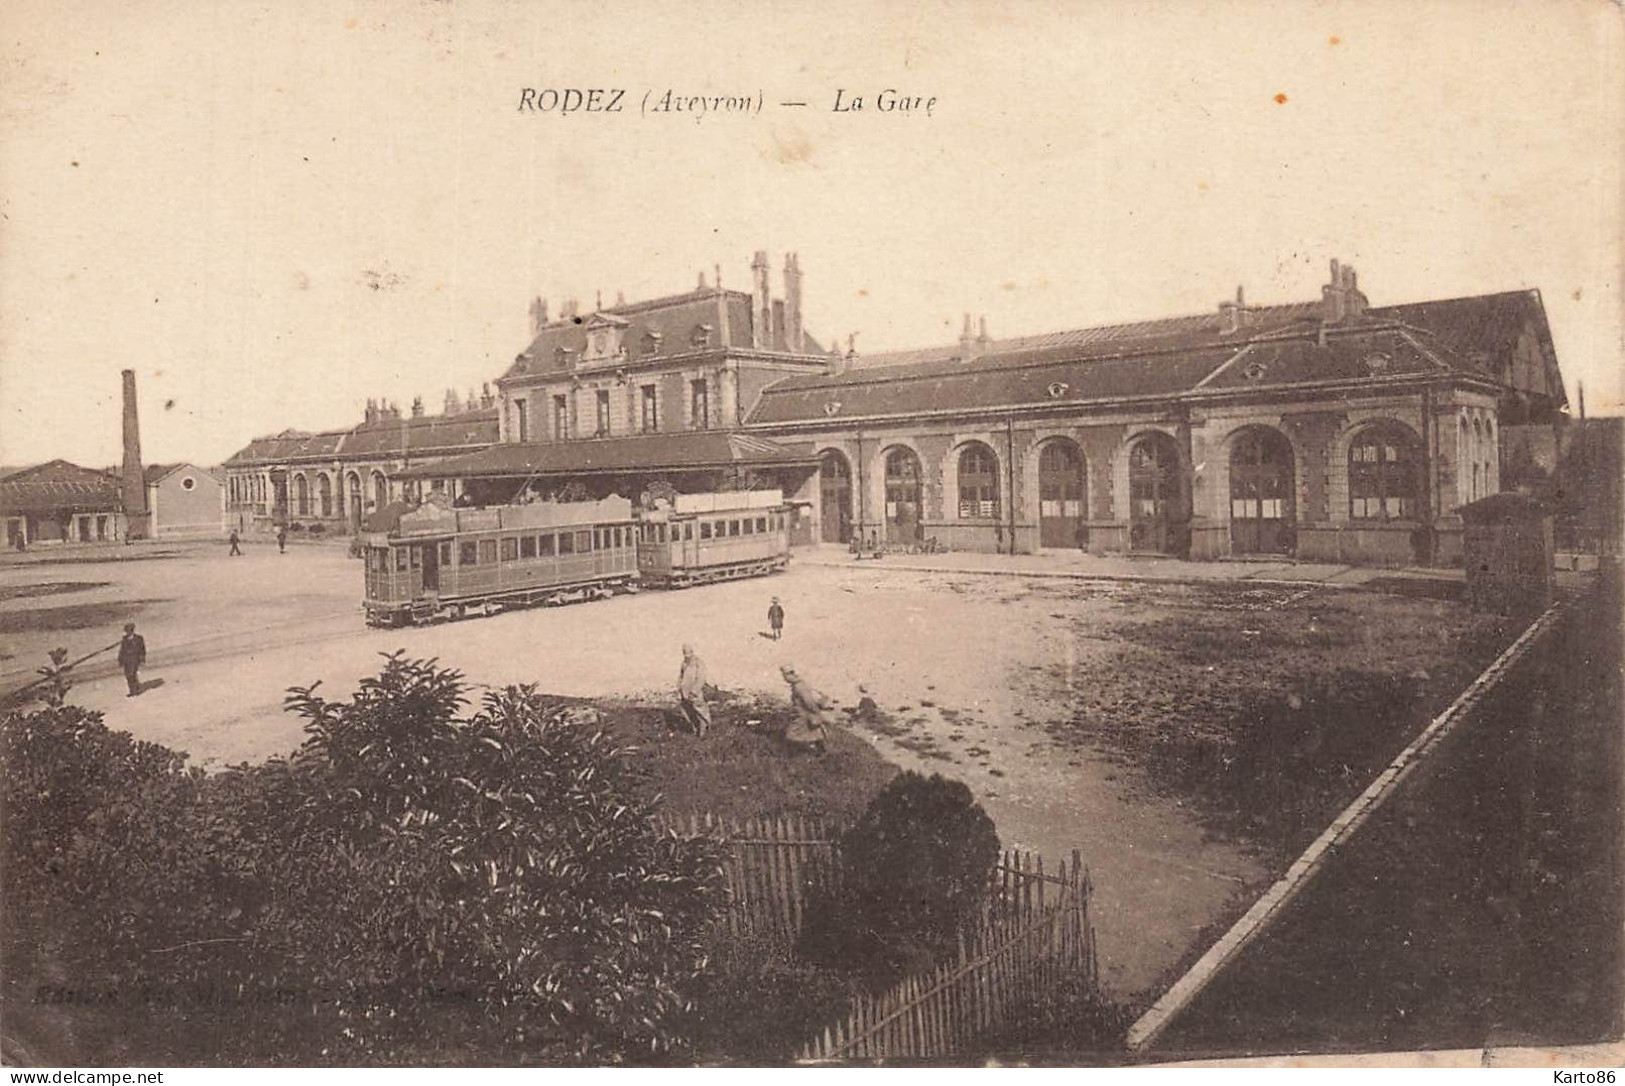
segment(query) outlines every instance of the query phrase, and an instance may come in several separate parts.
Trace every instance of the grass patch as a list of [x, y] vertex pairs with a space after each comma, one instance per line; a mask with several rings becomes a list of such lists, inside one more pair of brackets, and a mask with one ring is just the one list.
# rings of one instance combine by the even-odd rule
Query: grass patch
[[1060, 746], [1096, 750], [1136, 771], [1136, 782], [1151, 794], [1190, 803], [1210, 830], [1282, 856], [1294, 853], [1482, 669], [1517, 632], [1502, 617], [1476, 614], [1448, 601], [1381, 594], [1211, 585], [1181, 594], [1158, 593], [1156, 618], [1124, 622], [1104, 665], [1087, 674], [1054, 675], [1074, 690], [1072, 719], [1047, 726]]
[[822, 818], [842, 827], [853, 822], [898, 770], [865, 741], [841, 728], [831, 728], [825, 754], [794, 751], [780, 738], [793, 713], [788, 705], [726, 694], [713, 702], [713, 727], [703, 740], [683, 727], [675, 708], [608, 701], [595, 703], [608, 729], [622, 742], [637, 748], [629, 757], [637, 790], [644, 796], [663, 795], [665, 808], [674, 814], [703, 813], [738, 819], [792, 815]]

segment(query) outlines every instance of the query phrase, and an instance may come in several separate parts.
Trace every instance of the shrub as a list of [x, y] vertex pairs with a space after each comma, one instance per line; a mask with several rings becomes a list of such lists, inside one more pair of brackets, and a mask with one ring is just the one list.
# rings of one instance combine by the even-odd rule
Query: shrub
[[313, 535], [324, 534], [326, 530], [326, 526], [320, 523], [314, 523], [308, 529], [309, 533]]
[[687, 1049], [694, 989], [706, 962], [702, 939], [720, 902], [720, 866], [714, 842], [679, 838], [657, 826], [653, 803], [630, 798], [623, 753], [598, 732], [569, 723], [526, 686], [489, 693], [473, 715], [458, 716], [466, 700], [461, 674], [395, 655], [346, 702], [329, 702], [307, 688], [290, 692], [288, 708], [306, 718], [307, 740], [293, 758], [207, 777], [184, 766], [184, 756], [105, 728], [98, 715], [71, 707], [12, 714], [0, 722], [4, 773], [7, 972], [40, 931], [66, 944], [48, 949], [50, 968], [114, 987], [184, 994], [226, 1025], [213, 1031], [174, 1013], [152, 1019], [151, 1052], [192, 1048], [200, 1062], [359, 1063], [441, 1058], [462, 1062], [658, 1059]]
[[980, 914], [1000, 848], [994, 825], [962, 782], [911, 772], [900, 773], [871, 802], [859, 820], [843, 835], [838, 890], [813, 904], [801, 950], [811, 959], [863, 972], [873, 987], [886, 985], [901, 974], [921, 970], [951, 953], [965, 924]]

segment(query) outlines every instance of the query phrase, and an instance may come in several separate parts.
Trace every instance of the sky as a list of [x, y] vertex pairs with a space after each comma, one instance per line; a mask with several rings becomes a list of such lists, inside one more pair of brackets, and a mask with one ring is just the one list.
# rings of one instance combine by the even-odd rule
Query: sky
[[[1620, 286], [1625, 78], [1619, 6], [1608, 2], [1302, 3], [764, 3], [206, 2], [132, 3], [14, 0], [0, 14], [0, 465], [62, 458], [97, 467], [119, 461], [119, 370], [137, 371], [145, 459], [217, 463], [258, 434], [354, 425], [370, 396], [439, 408], [445, 392], [495, 380], [527, 342], [529, 300], [644, 298], [686, 291], [720, 265], [724, 286], [748, 290], [751, 253], [769, 250], [776, 293], [784, 251], [800, 254], [808, 331], [877, 352], [954, 340], [965, 312], [985, 317], [995, 337], [1210, 310], [1242, 284], [1251, 302], [1315, 299], [1333, 257], [1353, 264], [1373, 305], [1527, 288], [1541, 290], [1572, 399], [1583, 381], [1589, 414], [1625, 412]], [[622, 89], [622, 113], [520, 111], [522, 89]], [[643, 113], [667, 92], [762, 99], [759, 113]], [[889, 87], [932, 108], [879, 111], [876, 96]]]

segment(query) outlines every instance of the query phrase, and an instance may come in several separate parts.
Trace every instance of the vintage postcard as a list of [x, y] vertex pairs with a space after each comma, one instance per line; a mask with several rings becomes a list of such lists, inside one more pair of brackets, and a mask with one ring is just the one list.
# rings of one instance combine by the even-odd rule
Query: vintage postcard
[[1303, 4], [1279, 0], [829, 3], [21, 0], [0, 11], [0, 815], [0, 1058], [17, 1068], [910, 1066], [1227, 1064], [1544, 1067], [1575, 1083], [1622, 1058], [1621, 519], [1625, 19], [1609, 0]]

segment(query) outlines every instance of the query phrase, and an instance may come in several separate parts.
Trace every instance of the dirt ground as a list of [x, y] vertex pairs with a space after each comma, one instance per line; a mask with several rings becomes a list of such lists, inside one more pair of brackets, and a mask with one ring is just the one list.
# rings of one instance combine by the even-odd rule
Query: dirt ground
[[[776, 577], [402, 630], [369, 630], [359, 615], [360, 566], [334, 545], [299, 545], [283, 556], [262, 545], [233, 560], [219, 546], [172, 546], [120, 554], [120, 560], [0, 565], [0, 691], [19, 685], [58, 643], [76, 657], [117, 639], [121, 622], [136, 620], [149, 644], [148, 693], [131, 700], [106, 655], [86, 665], [70, 700], [106, 712], [109, 724], [190, 754], [195, 764], [212, 767], [289, 752], [303, 739], [298, 721], [281, 710], [286, 688], [320, 681], [327, 696], [342, 696], [379, 665], [379, 654], [399, 649], [460, 668], [477, 684], [531, 682], [560, 695], [671, 704], [682, 643], [694, 643], [718, 688], [782, 699], [779, 665], [789, 662], [844, 709], [855, 710], [850, 725], [897, 765], [964, 779], [996, 821], [1002, 842], [1056, 859], [1078, 848], [1094, 879], [1093, 915], [1105, 984], [1121, 999], [1139, 996], [1190, 954], [1201, 931], [1240, 908], [1270, 875], [1284, 841], [1246, 810], [1247, 787], [1281, 775], [1191, 772], [1237, 748], [1235, 729], [1257, 711], [1248, 692], [1271, 688], [1313, 712], [1323, 694], [1313, 677], [1337, 666], [1403, 678], [1403, 730], [1449, 700], [1464, 650], [1489, 651], [1500, 634], [1474, 625], [1459, 603], [1331, 589], [1049, 582], [800, 563]], [[1354, 735], [1355, 761], [1387, 759], [1408, 739], [1370, 728]], [[776, 594], [788, 613], [783, 641], [766, 638], [766, 608]], [[1334, 803], [1335, 781], [1307, 805]], [[1179, 747], [1180, 736], [1208, 737], [1208, 746]], [[1357, 791], [1361, 768], [1343, 765]]]

